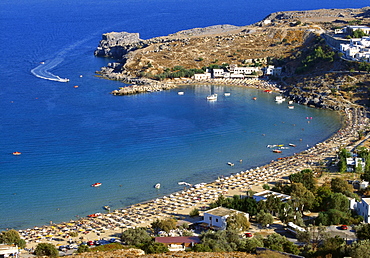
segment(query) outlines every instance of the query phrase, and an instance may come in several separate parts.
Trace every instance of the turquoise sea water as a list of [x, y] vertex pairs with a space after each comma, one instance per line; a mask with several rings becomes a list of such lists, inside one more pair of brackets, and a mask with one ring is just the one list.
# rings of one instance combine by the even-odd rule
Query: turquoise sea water
[[[130, 1], [48, 1], [4, 1], [0, 2], [0, 24], [2, 32], [0, 39], [2, 50], [0, 66], [0, 179], [0, 229], [11, 228], [17, 229], [46, 224], [50, 221], [58, 222], [100, 211], [104, 204], [116, 208], [147, 200], [181, 189], [177, 182], [184, 181], [195, 183], [211, 181], [217, 177], [264, 164], [280, 156], [271, 152], [265, 145], [295, 143], [298, 147], [284, 151], [283, 156], [298, 152], [328, 137], [339, 128], [340, 117], [334, 112], [299, 106], [290, 111], [285, 104], [277, 105], [273, 100], [275, 95], [236, 87], [187, 86], [180, 90], [186, 93], [180, 97], [176, 90], [131, 96], [113, 97], [109, 92], [123, 85], [118, 82], [103, 80], [94, 76], [94, 72], [110, 60], [93, 57], [93, 52], [103, 33], [111, 31], [140, 32], [142, 39], [165, 35], [184, 29], [220, 24], [247, 25], [258, 21], [273, 11], [327, 8], [363, 7], [364, 3], [341, 1], [266, 1], [262, 2], [237, 0], [230, 3], [223, 1], [148, 0]], [[37, 78], [30, 72], [41, 63], [53, 64], [52, 73], [63, 78], [69, 78], [71, 82], [63, 83]], [[217, 102], [208, 102], [204, 99], [212, 90], [221, 96]], [[102, 186], [98, 188], [89, 187], [94, 182], [101, 182]], [[159, 191], [152, 187], [159, 181], [162, 187]], [[12, 156], [13, 151], [23, 152], [21, 156]], [[235, 162], [235, 167], [226, 166], [227, 161]], [[232, 92], [230, 97], [222, 96], [222, 92]], [[311, 123], [307, 123], [306, 116], [313, 117]], [[257, 96], [257, 101], [252, 101], [253, 96]]]

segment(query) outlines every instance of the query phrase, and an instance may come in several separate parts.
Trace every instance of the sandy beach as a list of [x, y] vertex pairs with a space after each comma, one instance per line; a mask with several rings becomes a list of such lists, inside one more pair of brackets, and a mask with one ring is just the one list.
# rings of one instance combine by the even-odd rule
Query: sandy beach
[[[258, 192], [262, 190], [262, 186], [267, 183], [271, 184], [281, 180], [288, 180], [287, 176], [308, 168], [313, 170], [324, 162], [329, 162], [335, 159], [339, 149], [348, 146], [356, 146], [362, 144], [367, 138], [358, 141], [358, 131], [364, 129], [368, 121], [364, 108], [354, 107], [341, 112], [343, 116], [343, 127], [331, 137], [323, 142], [319, 143], [300, 153], [272, 161], [268, 164], [227, 176], [218, 178], [213, 182], [184, 187], [184, 190], [143, 203], [133, 205], [121, 209], [113, 210], [109, 213], [97, 213], [92, 216], [66, 222], [19, 230], [20, 235], [27, 241], [27, 248], [33, 248], [39, 243], [44, 242], [51, 243], [57, 246], [68, 244], [70, 240], [77, 243], [102, 239], [118, 238], [121, 232], [129, 228], [149, 226], [154, 220], [169, 217], [174, 217], [190, 223], [189, 212], [195, 208], [202, 210], [206, 209], [210, 202], [214, 202], [221, 194], [227, 197], [235, 195], [245, 195], [248, 190]], [[228, 80], [222, 79], [211, 83], [224, 83], [228, 85], [233, 85], [278, 91], [277, 85], [266, 81], [246, 80]], [[78, 237], [69, 237], [70, 232], [78, 232]], [[207, 82], [192, 82], [200, 84]]]

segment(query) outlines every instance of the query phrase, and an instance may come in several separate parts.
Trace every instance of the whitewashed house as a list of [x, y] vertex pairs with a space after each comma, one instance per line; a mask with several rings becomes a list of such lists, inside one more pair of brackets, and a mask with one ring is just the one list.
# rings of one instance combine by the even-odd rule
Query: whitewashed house
[[368, 36], [366, 37], [362, 37], [361, 39], [357, 38], [351, 39], [349, 44], [340, 44], [340, 51], [344, 54], [346, 58], [360, 61], [364, 61], [369, 62], [370, 60], [370, 37]]
[[204, 80], [211, 79], [211, 73], [207, 72], [206, 73], [200, 74], [194, 74], [194, 77], [192, 77], [196, 80]]
[[351, 210], [355, 210], [357, 203], [355, 198], [353, 198], [347, 197], [349, 201], [349, 207]]
[[365, 167], [365, 163], [364, 159], [357, 157], [349, 157], [351, 158], [346, 158], [347, 172], [353, 172], [357, 169], [355, 168], [361, 167], [362, 169], [362, 171]]
[[233, 214], [238, 213], [243, 214], [249, 221], [249, 215], [250, 214], [239, 211], [222, 207], [218, 207], [204, 212], [204, 218], [203, 222], [205, 223], [211, 228], [224, 230], [227, 226], [227, 221], [226, 223], [227, 218]]
[[0, 257], [5, 257], [3, 258], [10, 257], [19, 257], [19, 251], [18, 246], [13, 246], [0, 244]]
[[261, 192], [253, 194], [253, 199], [257, 201], [255, 202], [263, 201], [268, 200], [266, 199], [270, 196], [273, 196], [278, 198], [283, 202], [287, 201], [287, 200], [291, 199], [291, 196], [276, 192], [268, 190], [266, 190]]
[[224, 73], [225, 73], [224, 69], [213, 69], [212, 74], [213, 72], [213, 76], [211, 77], [216, 78], [224, 78]]
[[369, 186], [369, 182], [365, 181], [361, 181], [359, 187], [360, 190], [364, 190], [365, 189]]
[[370, 211], [369, 206], [370, 202], [370, 198], [361, 198], [363, 199], [359, 202], [356, 202], [355, 209], [358, 215], [361, 215], [366, 223], [369, 223], [370, 219]]
[[250, 75], [254, 73], [257, 73], [262, 70], [258, 67], [239, 67], [235, 64], [233, 64], [229, 66], [229, 70], [231, 74], [237, 74]]
[[361, 30], [362, 31], [366, 34], [370, 34], [370, 27], [364, 26], [346, 26], [344, 29], [345, 33], [350, 34], [357, 30]]

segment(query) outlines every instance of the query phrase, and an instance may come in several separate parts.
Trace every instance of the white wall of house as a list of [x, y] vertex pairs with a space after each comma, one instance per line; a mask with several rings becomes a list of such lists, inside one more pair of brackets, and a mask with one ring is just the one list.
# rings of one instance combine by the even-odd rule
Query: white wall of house
[[226, 229], [227, 225], [226, 221], [229, 216], [235, 213], [239, 213], [243, 214], [249, 221], [249, 214], [244, 212], [239, 211], [222, 207], [218, 207], [204, 212], [204, 220], [203, 218], [204, 223], [206, 223], [210, 226], [219, 228], [222, 230]]
[[210, 79], [211, 77], [211, 73], [206, 73], [202, 74], [194, 74], [194, 79], [197, 80], [203, 80]]
[[221, 229], [226, 229], [227, 224], [226, 221], [226, 220], [229, 215], [225, 216], [222, 217], [206, 213], [204, 213], [204, 222], [211, 226], [217, 227]]
[[356, 210], [357, 214], [363, 216], [366, 223], [369, 223], [370, 219], [370, 210], [369, 208], [370, 198], [363, 198], [361, 201], [356, 203]]

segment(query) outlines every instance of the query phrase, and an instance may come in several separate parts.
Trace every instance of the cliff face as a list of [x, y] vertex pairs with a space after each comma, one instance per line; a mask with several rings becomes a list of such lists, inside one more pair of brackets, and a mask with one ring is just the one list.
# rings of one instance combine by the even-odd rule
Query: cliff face
[[142, 41], [139, 37], [139, 33], [117, 32], [111, 32], [102, 35], [102, 39], [94, 53], [94, 55], [99, 56], [106, 57], [110, 57], [118, 59], [121, 58], [130, 51], [134, 49], [135, 47], [139, 46]]

